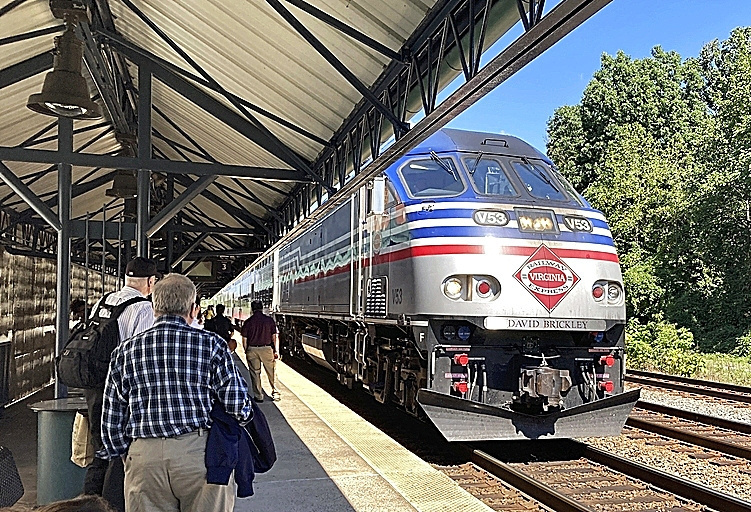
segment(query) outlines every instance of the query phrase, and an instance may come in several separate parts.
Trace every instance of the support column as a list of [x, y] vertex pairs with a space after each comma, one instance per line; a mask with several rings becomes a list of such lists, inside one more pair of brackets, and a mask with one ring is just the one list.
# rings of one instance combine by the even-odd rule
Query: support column
[[[174, 232], [168, 229], [165, 232], [167, 237], [166, 242], [166, 263], [165, 274], [171, 273], [172, 263], [174, 256]], [[174, 177], [170, 175], [167, 181], [167, 199], [170, 203], [174, 198]], [[175, 217], [178, 218], [179, 214]]]
[[150, 171], [141, 169], [137, 171], [137, 208], [136, 231], [137, 256], [148, 257], [148, 247], [147, 226], [149, 221], [150, 199]]
[[[152, 77], [150, 65], [145, 59], [139, 62], [138, 71], [138, 158], [143, 161], [151, 158], [152, 149], [151, 144], [151, 123]], [[136, 230], [137, 256], [149, 257], [147, 227], [149, 222], [150, 208], [150, 169], [139, 169], [137, 183], [137, 215]]]
[[[69, 338], [70, 323], [71, 261], [71, 223], [72, 183], [72, 168], [70, 164], [60, 163], [58, 167], [58, 219], [61, 225], [61, 229], [58, 233], [57, 252], [56, 325], [56, 336], [55, 357], [59, 356], [67, 343]], [[58, 150], [64, 153], [73, 151], [73, 121], [69, 118], [59, 118], [58, 127]], [[63, 398], [67, 396], [67, 388], [56, 378], [55, 383], [55, 398]]]

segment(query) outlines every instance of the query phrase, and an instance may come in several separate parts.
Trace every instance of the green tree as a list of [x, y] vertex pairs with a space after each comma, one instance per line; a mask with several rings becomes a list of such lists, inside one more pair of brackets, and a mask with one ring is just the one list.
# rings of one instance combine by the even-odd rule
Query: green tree
[[713, 41], [703, 48], [699, 57], [683, 60], [676, 52], [665, 52], [657, 46], [648, 59], [633, 59], [621, 52], [614, 56], [603, 55], [600, 68], [586, 87], [580, 104], [558, 108], [548, 123], [548, 153], [564, 173], [609, 220], [622, 263], [628, 296], [628, 314], [645, 322], [657, 321], [689, 328], [702, 348], [731, 350], [736, 344], [745, 345], [751, 328], [751, 257], [751, 28], [736, 29], [726, 41]]

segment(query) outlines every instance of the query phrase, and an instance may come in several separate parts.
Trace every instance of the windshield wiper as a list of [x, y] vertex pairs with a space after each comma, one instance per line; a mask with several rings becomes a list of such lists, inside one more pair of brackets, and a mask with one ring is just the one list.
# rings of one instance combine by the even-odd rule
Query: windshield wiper
[[560, 191], [548, 177], [537, 167], [530, 163], [526, 157], [522, 156], [521, 158], [526, 165], [532, 170], [534, 170], [543, 181], [555, 190], [555, 192], [561, 193]]
[[469, 170], [469, 174], [472, 176], [476, 170], [477, 167], [484, 154], [483, 152], [479, 152], [479, 153], [472, 166]]
[[458, 181], [458, 177], [452, 168], [437, 155], [434, 151], [430, 151], [430, 155], [433, 160], [437, 163], [447, 172], [453, 177], [455, 181]]

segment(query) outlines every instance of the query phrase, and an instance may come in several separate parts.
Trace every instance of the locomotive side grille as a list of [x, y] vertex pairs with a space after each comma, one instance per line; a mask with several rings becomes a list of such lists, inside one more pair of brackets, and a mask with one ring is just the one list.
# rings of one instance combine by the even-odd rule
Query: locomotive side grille
[[368, 280], [367, 287], [367, 292], [365, 310], [365, 315], [373, 317], [385, 317], [387, 313], [388, 298], [386, 292], [388, 288], [387, 280], [387, 276], [378, 276]]

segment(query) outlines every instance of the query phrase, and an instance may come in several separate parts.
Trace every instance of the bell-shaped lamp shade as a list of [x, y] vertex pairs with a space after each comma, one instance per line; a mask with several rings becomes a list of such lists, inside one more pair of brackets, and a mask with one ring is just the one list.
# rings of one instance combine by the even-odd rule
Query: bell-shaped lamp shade
[[99, 105], [90, 99], [87, 83], [81, 72], [83, 52], [83, 43], [75, 35], [72, 24], [68, 24], [67, 28], [63, 35], [55, 38], [55, 53], [53, 70], [46, 75], [41, 93], [31, 95], [28, 100], [27, 107], [32, 110], [39, 113], [52, 116], [79, 119], [97, 119], [101, 117], [101, 111]]

